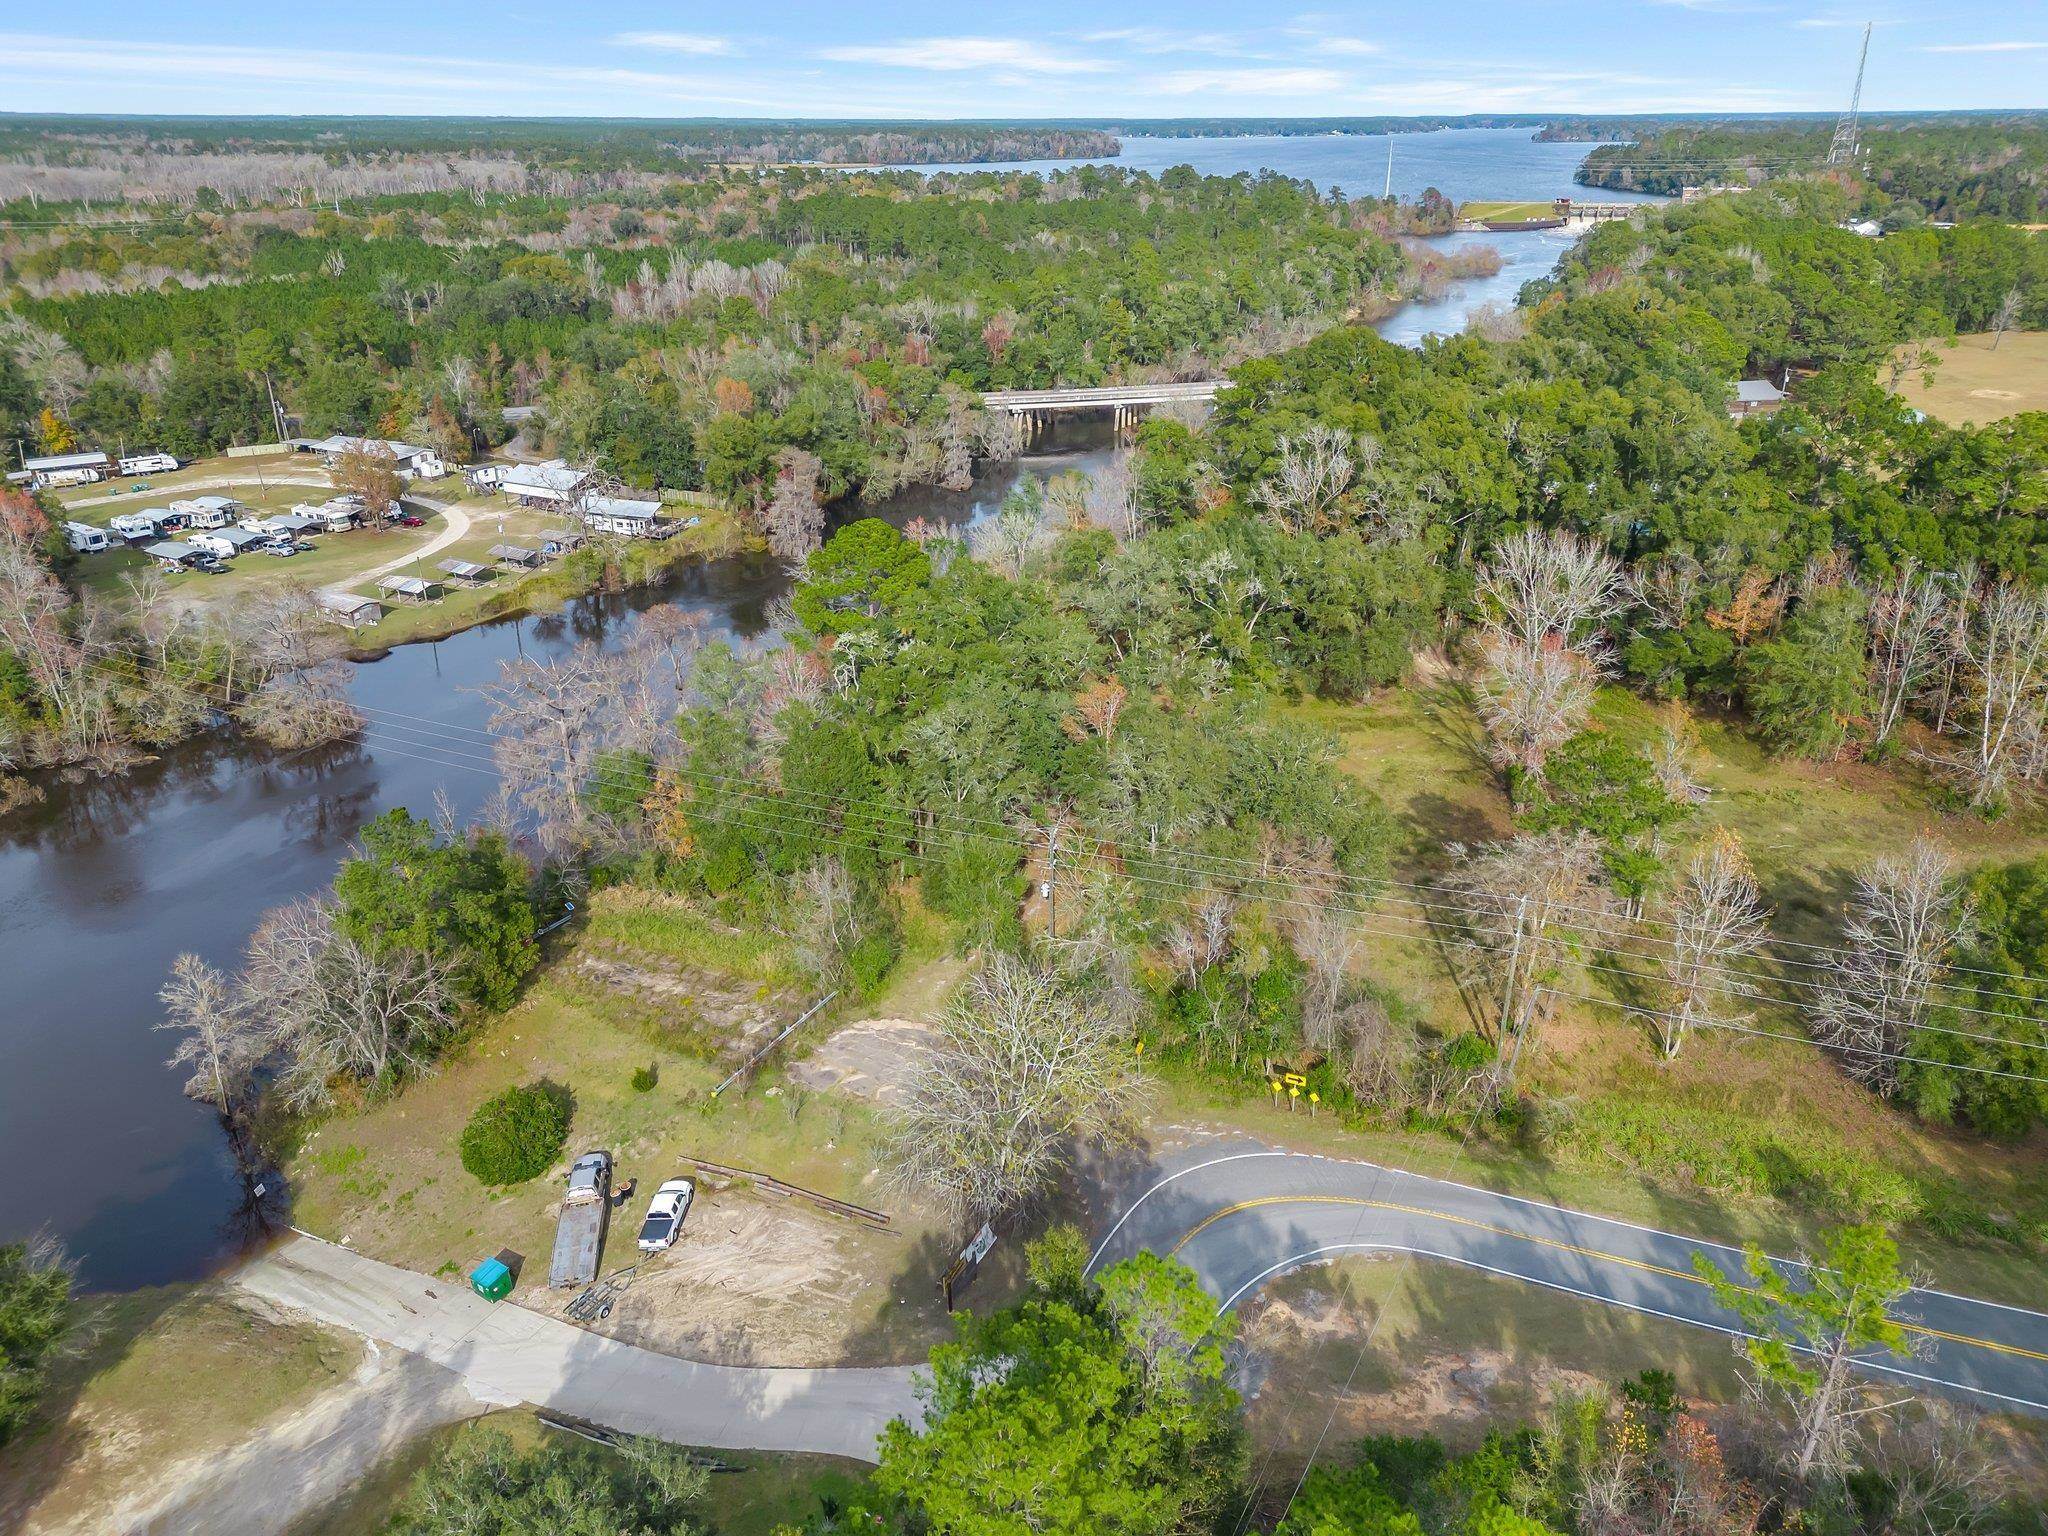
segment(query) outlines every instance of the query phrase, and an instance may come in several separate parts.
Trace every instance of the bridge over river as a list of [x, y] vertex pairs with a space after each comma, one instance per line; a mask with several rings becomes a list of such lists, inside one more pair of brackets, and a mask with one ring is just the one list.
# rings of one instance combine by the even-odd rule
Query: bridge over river
[[1142, 410], [1159, 405], [1185, 403], [1211, 403], [1219, 390], [1229, 387], [1230, 380], [1203, 381], [1026, 390], [991, 391], [983, 395], [983, 403], [990, 411], [1005, 411], [1020, 417], [1026, 442], [1037, 436], [1050, 416], [1063, 412], [1106, 411], [1113, 413], [1119, 437], [1131, 430]]

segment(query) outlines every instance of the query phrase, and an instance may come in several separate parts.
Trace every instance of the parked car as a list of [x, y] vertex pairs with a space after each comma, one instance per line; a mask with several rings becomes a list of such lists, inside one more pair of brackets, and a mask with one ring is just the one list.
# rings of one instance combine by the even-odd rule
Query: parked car
[[296, 544], [290, 541], [273, 541], [260, 546], [265, 553], [282, 558], [296, 556], [300, 551]]
[[672, 1246], [678, 1237], [694, 1195], [694, 1182], [687, 1178], [676, 1178], [663, 1183], [652, 1197], [638, 1237], [638, 1248], [644, 1252], [661, 1252]]
[[416, 514], [408, 513], [400, 513], [392, 520], [399, 526], [407, 528], [416, 528], [424, 526], [425, 520]]
[[230, 570], [230, 566], [215, 555], [207, 554], [194, 559], [190, 565], [191, 569], [208, 574], [223, 574]]

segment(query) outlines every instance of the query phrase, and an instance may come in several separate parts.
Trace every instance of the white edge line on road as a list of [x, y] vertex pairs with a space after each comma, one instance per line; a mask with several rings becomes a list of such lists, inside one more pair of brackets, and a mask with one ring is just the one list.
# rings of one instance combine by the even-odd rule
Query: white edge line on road
[[1219, 1165], [1246, 1159], [1270, 1157], [1314, 1156], [1271, 1148], [1238, 1153], [1212, 1159], [1177, 1171], [1157, 1181], [1143, 1192], [1130, 1206], [1098, 1244], [1084, 1271], [1084, 1276], [1095, 1267], [1109, 1244], [1126, 1223], [1154, 1193], [1183, 1177]]
[[[1361, 1159], [1344, 1159], [1286, 1149], [1268, 1149], [1215, 1158], [1172, 1173], [1151, 1186], [1133, 1203], [1098, 1246], [1087, 1267], [1091, 1272], [1109, 1242], [1151, 1194], [1184, 1176], [1222, 1164], [1257, 1157], [1299, 1158], [1383, 1172], [1577, 1219], [1595, 1222], [1735, 1255], [1745, 1253], [1741, 1247], [1504, 1192]], [[1991, 1308], [2048, 1321], [2048, 1311], [1976, 1297], [1929, 1286], [1913, 1286], [1912, 1292]], [[1766, 1255], [1775, 1264], [1809, 1268], [1807, 1261]]]
[[[1219, 1311], [1230, 1311], [1245, 1294], [1281, 1272], [1302, 1267], [1333, 1254], [1358, 1251], [1389, 1251], [1444, 1261], [1649, 1316], [1689, 1325], [1738, 1339], [1754, 1340], [1759, 1337], [1749, 1332], [1578, 1289], [1567, 1284], [1492, 1266], [1458, 1255], [1394, 1243], [1358, 1242], [1327, 1245], [1306, 1251], [1269, 1267], [1248, 1281], [1221, 1304]], [[2048, 1413], [2046, 1403], [1904, 1369], [1876, 1359], [1857, 1357], [1857, 1364], [1865, 1368], [1936, 1386], [1992, 1398], [2041, 1413]]]

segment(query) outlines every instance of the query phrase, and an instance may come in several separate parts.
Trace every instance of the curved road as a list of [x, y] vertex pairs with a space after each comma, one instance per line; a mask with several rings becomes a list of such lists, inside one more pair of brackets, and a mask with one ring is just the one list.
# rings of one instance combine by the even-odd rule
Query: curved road
[[[1739, 1275], [1740, 1251], [1655, 1229], [1379, 1166], [1247, 1145], [1211, 1145], [1146, 1170], [1090, 1260], [1092, 1268], [1147, 1249], [1184, 1258], [1227, 1308], [1281, 1274], [1346, 1255], [1393, 1252], [1460, 1264], [1604, 1303], [1729, 1334], [1742, 1332], [1690, 1266], [1697, 1251]], [[242, 1267], [235, 1282], [257, 1296], [426, 1358], [456, 1373], [481, 1400], [527, 1402], [601, 1424], [686, 1444], [737, 1449], [809, 1450], [872, 1460], [876, 1438], [892, 1418], [919, 1414], [911, 1367], [791, 1369], [728, 1367], [687, 1361], [607, 1338], [512, 1304], [487, 1304], [459, 1285], [406, 1271], [301, 1233]], [[1922, 1350], [1914, 1359], [1866, 1359], [1868, 1368], [1921, 1385], [1976, 1395], [1994, 1406], [2048, 1414], [2048, 1314], [1924, 1288], [1912, 1291], [1900, 1311]]]
[[[1697, 1251], [1740, 1279], [1740, 1249], [1384, 1167], [1250, 1145], [1210, 1145], [1149, 1171], [1095, 1251], [1091, 1268], [1147, 1249], [1185, 1259], [1227, 1309], [1272, 1279], [1311, 1264], [1349, 1255], [1390, 1252], [1456, 1263], [1613, 1305], [1734, 1335], [1743, 1330], [1691, 1268]], [[1920, 1349], [1915, 1358], [1866, 1358], [1868, 1369], [1921, 1384], [1979, 1396], [1991, 1405], [2048, 1414], [2048, 1314], [1921, 1287], [1909, 1293], [1899, 1312]]]
[[257, 1297], [425, 1358], [455, 1373], [479, 1400], [506, 1404], [523, 1402], [626, 1432], [711, 1448], [810, 1451], [873, 1460], [877, 1437], [892, 1418], [918, 1416], [911, 1367], [826, 1369], [731, 1367], [688, 1361], [608, 1338], [510, 1303], [486, 1303], [464, 1286], [386, 1264], [305, 1234], [295, 1234], [235, 1272], [234, 1282]]

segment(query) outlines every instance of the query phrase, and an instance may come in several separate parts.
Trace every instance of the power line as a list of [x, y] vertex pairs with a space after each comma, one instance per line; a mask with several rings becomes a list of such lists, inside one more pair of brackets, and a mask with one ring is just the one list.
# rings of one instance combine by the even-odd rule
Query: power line
[[[740, 807], [696, 808], [707, 820], [793, 834], [800, 833], [841, 847], [852, 843], [843, 822], [869, 821], [871, 837], [885, 831], [903, 839], [915, 836], [921, 830], [908, 822], [890, 819], [905, 814], [842, 804], [827, 807], [792, 803], [784, 794], [726, 787], [720, 791], [744, 802]], [[2048, 1084], [2048, 1077], [1820, 1040], [1808, 1036], [1748, 1028], [1721, 1021], [1697, 1019], [1689, 1021], [1701, 1028], [1716, 1028], [1739, 1034], [1809, 1045], [1818, 1049], [2043, 1084]], [[493, 759], [401, 736], [408, 745], [425, 748], [430, 755], [422, 759], [496, 776], [499, 772]], [[1119, 870], [1123, 877], [1147, 887], [1197, 893], [1206, 886]], [[1356, 919], [1377, 914], [1340, 904], [1337, 909], [1354, 920], [1356, 930], [1387, 938], [1413, 939], [1412, 933], [1373, 928]], [[2027, 1047], [2030, 1043], [1928, 1025], [1929, 1032], [1961, 1036], [2003, 1045]], [[940, 828], [955, 835], [989, 839], [1014, 847], [1026, 840], [1012, 830], [999, 839], [981, 831]], [[897, 847], [889, 854], [922, 863], [938, 862], [933, 855]], [[1678, 1015], [1617, 1001], [1613, 1005], [1649, 1016], [1676, 1019]], [[1279, 900], [1275, 904], [1296, 906], [1306, 910], [1327, 910], [1330, 904]], [[1396, 917], [1396, 921], [1420, 922], [1433, 929], [1451, 931], [1431, 919]], [[1592, 965], [1589, 969], [1623, 975], [1637, 975], [1622, 968]], [[645, 787], [638, 778], [612, 781], [633, 788]], [[841, 829], [835, 833], [828, 825], [834, 813], [842, 818]], [[691, 769], [665, 765], [685, 777], [693, 776]], [[1780, 1001], [1758, 994], [1744, 994], [1766, 1002]], [[417, 755], [392, 747], [399, 756]], [[1101, 855], [1083, 855], [1100, 861]], [[1469, 928], [1460, 936], [1471, 937]], [[608, 777], [600, 770], [599, 781]]]
[[[1376, 915], [1372, 909], [1338, 900], [1345, 893], [1333, 884], [1312, 885], [1274, 875], [1251, 874], [1236, 877], [1245, 884], [1261, 888], [1265, 899], [1309, 910], [1333, 908], [1355, 917]], [[1017, 826], [984, 818], [891, 809], [876, 816], [894, 820], [899, 835], [912, 838], [925, 829], [918, 819], [921, 814], [934, 829], [945, 828], [957, 835], [994, 836], [1009, 846], [1019, 840]], [[1445, 909], [1465, 919], [1500, 917], [1495, 905], [1452, 887], [1434, 888], [1441, 905], [1435, 908], [1414, 898], [1382, 893], [1381, 899], [1406, 904], [1426, 915], [1418, 918], [1399, 913], [1383, 914], [1396, 920], [1419, 922], [1436, 931], [1457, 932], [1426, 914]], [[1815, 982], [1773, 977], [1715, 961], [1692, 961], [1692, 968], [1742, 981], [1802, 988], [1822, 996], [1836, 990]], [[2048, 1041], [2037, 1042], [1929, 1023], [1911, 1024], [1901, 1020], [1902, 1027], [2024, 1049], [2048, 1049]], [[1186, 891], [1202, 890], [1215, 874], [1172, 859], [1146, 854], [1135, 862], [1203, 882], [1199, 885], [1181, 881], [1164, 882]], [[2048, 1021], [2007, 1011], [1945, 1002], [1941, 1006], [1956, 1013], [2042, 1025]], [[755, 781], [670, 764], [670, 771], [739, 788], [727, 792], [753, 792]], [[1141, 878], [1128, 867], [1131, 860], [1117, 861], [1095, 849], [1073, 849], [1076, 858], [1102, 863], [1129, 878]], [[1793, 1000], [1722, 983], [1716, 983], [1726, 994], [1773, 1005], [1790, 1006]], [[436, 723], [400, 712], [385, 711], [421, 724], [394, 728], [455, 740]], [[1677, 941], [1622, 930], [1623, 938], [1677, 951]], [[1587, 949], [1625, 959], [1633, 952], [1614, 944], [1587, 943]], [[1590, 969], [1643, 980], [1640, 973], [1627, 968], [1582, 962]], [[1575, 936], [1588, 939], [1611, 936], [1615, 929], [1581, 929]], [[1614, 915], [1606, 910], [1558, 905], [1550, 910]], [[840, 810], [839, 803], [814, 795], [826, 812]], [[1292, 893], [1295, 899], [1273, 897], [1274, 887]], [[470, 727], [456, 727], [475, 735], [488, 736]], [[781, 790], [780, 797], [803, 793]], [[979, 831], [984, 827], [997, 829], [993, 834]], [[476, 762], [496, 762], [479, 756]]]

